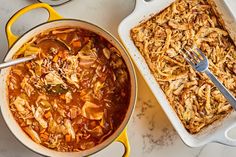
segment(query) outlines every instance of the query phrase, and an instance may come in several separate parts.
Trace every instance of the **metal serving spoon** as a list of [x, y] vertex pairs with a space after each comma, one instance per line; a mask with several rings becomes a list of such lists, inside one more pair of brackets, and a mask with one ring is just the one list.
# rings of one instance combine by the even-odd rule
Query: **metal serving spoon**
[[0, 64], [0, 70], [4, 68], [8, 68], [7, 67], [11, 66], [25, 62], [32, 60], [36, 58], [36, 55], [32, 55], [30, 56], [24, 57], [12, 60], [5, 62]]

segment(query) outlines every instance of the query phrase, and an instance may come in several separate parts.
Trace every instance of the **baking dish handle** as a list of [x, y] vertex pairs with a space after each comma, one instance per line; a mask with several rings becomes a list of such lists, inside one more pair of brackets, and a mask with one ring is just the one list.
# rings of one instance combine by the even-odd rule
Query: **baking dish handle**
[[236, 144], [236, 139], [234, 139], [230, 137], [229, 136], [228, 134], [230, 130], [236, 127], [236, 123], [232, 125], [231, 126], [226, 128], [227, 129], [223, 129], [223, 130], [216, 133], [216, 136], [214, 136], [212, 141], [226, 145], [230, 146], [234, 146], [235, 148]]
[[129, 157], [130, 155], [130, 145], [128, 140], [127, 131], [127, 130], [126, 127], [116, 140], [117, 142], [121, 142], [124, 146], [125, 147], [125, 151], [123, 157]]
[[136, 0], [135, 3], [135, 10], [143, 9], [144, 6], [147, 5], [148, 1], [147, 3], [145, 0]]
[[55, 20], [60, 19], [63, 17], [59, 15], [52, 7], [47, 4], [43, 3], [35, 3], [37, 4], [30, 5], [20, 10], [13, 15], [9, 20], [6, 25], [6, 34], [8, 42], [8, 46], [11, 47], [14, 42], [18, 39], [18, 35], [17, 37], [11, 30], [12, 26], [17, 19], [24, 14], [29, 11], [37, 8], [44, 8], [48, 11], [49, 15], [48, 21], [52, 21]]

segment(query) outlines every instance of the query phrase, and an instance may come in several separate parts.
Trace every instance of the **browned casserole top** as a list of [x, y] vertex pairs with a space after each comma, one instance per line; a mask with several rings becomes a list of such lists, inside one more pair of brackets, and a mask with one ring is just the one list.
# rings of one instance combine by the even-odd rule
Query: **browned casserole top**
[[126, 114], [130, 98], [130, 79], [127, 67], [119, 52], [112, 44], [102, 37], [92, 32], [78, 28], [60, 28], [44, 32], [38, 35], [25, 44], [15, 55], [16, 58], [34, 54], [38, 55], [35, 60], [12, 67], [8, 79], [8, 89], [10, 108], [16, 120], [20, 126], [35, 142], [54, 150], [61, 151], [79, 151], [91, 148], [99, 144], [112, 135], [122, 122]]
[[228, 33], [222, 26], [222, 22], [220, 22], [216, 11], [211, 5], [212, 1], [204, 0], [177, 0], [170, 6], [150, 19], [143, 23], [142, 23], [131, 30], [131, 36], [136, 46], [144, 57], [156, 80], [166, 95], [171, 105], [187, 130], [191, 133], [197, 133], [204, 127], [217, 120], [221, 119], [227, 115], [232, 109], [230, 105], [219, 91], [208, 78], [205, 74], [196, 72], [185, 60], [179, 51], [182, 47], [196, 45], [202, 50], [209, 60], [210, 69], [229, 90], [236, 96], [236, 57], [235, 46]]

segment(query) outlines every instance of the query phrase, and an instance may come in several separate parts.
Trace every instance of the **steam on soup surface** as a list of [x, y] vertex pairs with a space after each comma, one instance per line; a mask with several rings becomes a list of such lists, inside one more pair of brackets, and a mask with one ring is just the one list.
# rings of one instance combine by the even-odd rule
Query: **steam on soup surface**
[[129, 104], [130, 94], [130, 79], [127, 67], [118, 50], [104, 38], [90, 31], [78, 28], [71, 28], [59, 28], [41, 33], [22, 46], [20, 50], [15, 54], [14, 58], [18, 58], [29, 55], [37, 55], [36, 59], [32, 61], [14, 66], [11, 69], [8, 78], [8, 93], [11, 112], [18, 123], [28, 136], [37, 143], [54, 150], [61, 151], [79, 151], [91, 148], [102, 142], [114, 133], [124, 119]]

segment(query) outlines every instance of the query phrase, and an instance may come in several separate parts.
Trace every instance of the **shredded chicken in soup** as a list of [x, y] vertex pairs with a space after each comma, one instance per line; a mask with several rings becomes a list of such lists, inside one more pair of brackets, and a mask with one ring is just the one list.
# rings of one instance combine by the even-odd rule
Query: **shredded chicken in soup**
[[129, 104], [130, 94], [130, 79], [127, 67], [118, 50], [104, 38], [90, 31], [78, 28], [59, 28], [41, 33], [22, 46], [14, 57], [19, 58], [24, 56], [33, 55], [38, 56], [35, 60], [17, 65], [11, 68], [8, 79], [8, 91], [10, 108], [14, 117], [20, 126], [31, 139], [37, 143], [55, 150], [68, 152], [85, 150], [93, 147], [101, 143], [114, 133], [124, 119]]

